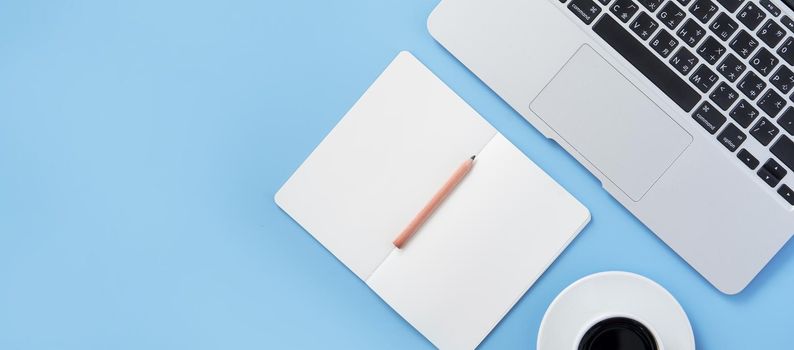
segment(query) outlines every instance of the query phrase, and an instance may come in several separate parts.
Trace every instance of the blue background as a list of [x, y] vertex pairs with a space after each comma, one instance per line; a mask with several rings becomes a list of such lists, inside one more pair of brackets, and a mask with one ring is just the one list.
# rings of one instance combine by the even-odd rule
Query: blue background
[[0, 1], [0, 349], [100, 349], [431, 348], [430, 344], [274, 204], [272, 195], [400, 50], [409, 50], [592, 211], [593, 221], [483, 343], [483, 349], [533, 349], [542, 315], [554, 296], [574, 280], [594, 272], [617, 269], [637, 272], [658, 281], [676, 296], [690, 316], [700, 349], [783, 349], [794, 325], [794, 244], [789, 243], [745, 291], [737, 296], [721, 295], [600, 188], [599, 183], [568, 155], [537, 132], [429, 37], [424, 23], [436, 0], [340, 1], [106, 1]]

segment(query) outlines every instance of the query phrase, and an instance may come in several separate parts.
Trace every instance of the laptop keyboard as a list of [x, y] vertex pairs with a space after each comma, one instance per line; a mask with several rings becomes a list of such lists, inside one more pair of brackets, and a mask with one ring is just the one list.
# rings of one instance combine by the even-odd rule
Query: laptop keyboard
[[748, 168], [790, 204], [794, 206], [794, 190], [784, 182], [794, 185], [794, 149], [794, 68], [794, 21], [768, 0], [576, 0], [559, 0], [572, 14], [586, 25], [657, 87], [728, 151], [736, 154], [737, 165]]

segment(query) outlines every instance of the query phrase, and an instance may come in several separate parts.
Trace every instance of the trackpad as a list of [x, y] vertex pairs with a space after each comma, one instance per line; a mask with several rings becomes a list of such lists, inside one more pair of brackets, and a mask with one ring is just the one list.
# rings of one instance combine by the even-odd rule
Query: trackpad
[[643, 93], [617, 71], [589, 46], [583, 45], [552, 80], [530, 104], [530, 109], [634, 201], [639, 201], [658, 179], [682, 153], [692, 141], [692, 137]]

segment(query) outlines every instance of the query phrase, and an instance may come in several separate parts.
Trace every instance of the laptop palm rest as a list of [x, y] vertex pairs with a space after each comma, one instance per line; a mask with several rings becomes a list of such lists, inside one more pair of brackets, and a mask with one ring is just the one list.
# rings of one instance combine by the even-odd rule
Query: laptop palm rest
[[530, 104], [530, 109], [564, 140], [621, 190], [634, 201], [639, 201], [662, 175], [684, 151], [692, 141], [691, 135], [687, 132], [588, 45], [583, 45]]

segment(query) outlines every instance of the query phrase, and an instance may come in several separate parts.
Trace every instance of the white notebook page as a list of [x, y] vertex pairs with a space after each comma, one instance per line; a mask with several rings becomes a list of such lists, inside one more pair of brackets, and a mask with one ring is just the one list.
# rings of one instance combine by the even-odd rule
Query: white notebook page
[[382, 74], [276, 194], [275, 202], [362, 279], [366, 279], [394, 248], [391, 242], [463, 161], [480, 151], [496, 132], [483, 118], [409, 53], [403, 51]]
[[478, 155], [473, 169], [434, 214], [401, 250], [394, 250], [367, 281], [371, 288], [410, 323], [439, 348], [475, 348], [584, 226], [589, 220], [589, 211], [500, 134], [497, 134]]

